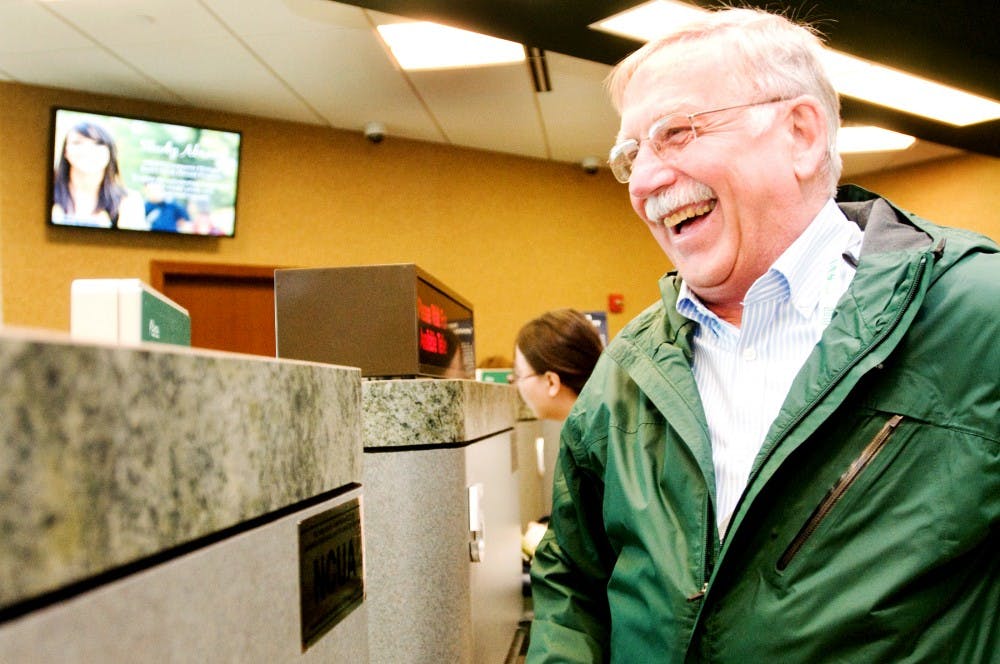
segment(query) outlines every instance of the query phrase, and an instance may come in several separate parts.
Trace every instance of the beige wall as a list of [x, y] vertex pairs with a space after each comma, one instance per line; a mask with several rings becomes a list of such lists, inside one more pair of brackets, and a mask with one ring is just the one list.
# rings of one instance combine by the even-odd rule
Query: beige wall
[[1000, 159], [976, 155], [969, 155], [853, 178], [853, 182], [887, 197], [899, 206], [940, 224], [967, 228], [984, 234], [996, 240], [1000, 240]]
[[[360, 133], [0, 82], [0, 308], [5, 324], [68, 330], [70, 281], [83, 277], [137, 277], [149, 281], [149, 263], [152, 259], [263, 265], [324, 266], [413, 261], [471, 301], [475, 307], [478, 359], [498, 354], [510, 357], [513, 336], [524, 321], [552, 307], [571, 306], [586, 310], [606, 310], [608, 293], [624, 293], [627, 312], [608, 316], [612, 334], [657, 297], [656, 280], [670, 266], [629, 207], [625, 190], [606, 171], [591, 177], [576, 166], [390, 138], [378, 146], [368, 143]], [[45, 226], [50, 108], [56, 105], [202, 124], [244, 132], [236, 239], [217, 239], [99, 232]], [[968, 227], [1000, 239], [1000, 160], [974, 156], [855, 179], [858, 183], [886, 195], [899, 204], [936, 221]]]
[[[360, 133], [26, 86], [0, 83], [5, 152], [0, 160], [2, 293], [6, 324], [68, 330], [70, 281], [84, 277], [149, 277], [150, 259], [299, 266], [324, 266], [413, 261], [473, 303], [477, 330], [477, 359], [500, 353], [509, 358], [514, 336], [521, 323], [551, 307], [571, 306], [586, 310], [606, 310], [609, 292], [625, 294], [626, 314], [609, 316], [612, 333], [657, 297], [656, 280], [670, 265], [629, 208], [626, 192], [606, 171], [591, 177], [575, 166], [389, 138], [379, 145], [369, 144]], [[60, 105], [242, 130], [243, 140], [236, 239], [158, 236], [46, 227], [46, 184], [50, 106]]]

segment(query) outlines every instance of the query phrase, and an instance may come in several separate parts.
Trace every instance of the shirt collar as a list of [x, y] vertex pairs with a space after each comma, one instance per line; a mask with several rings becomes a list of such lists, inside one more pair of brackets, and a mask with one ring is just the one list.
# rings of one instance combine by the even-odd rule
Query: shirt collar
[[818, 305], [827, 281], [844, 260], [843, 253], [856, 253], [862, 236], [860, 228], [848, 220], [831, 198], [804, 231], [775, 262], [771, 269], [783, 275], [788, 284], [791, 303], [801, 315], [809, 317]]
[[[862, 231], [857, 225], [849, 221], [831, 198], [798, 238], [781, 254], [768, 271], [751, 286], [748, 295], [752, 293], [759, 284], [769, 283], [778, 284], [784, 295], [803, 316], [809, 316], [817, 307], [830, 269], [835, 267], [845, 253], [853, 256], [856, 262], [862, 239]], [[682, 281], [676, 305], [677, 312], [717, 335], [723, 330], [723, 322], [701, 302], [697, 295], [690, 290], [686, 282]]]
[[724, 322], [704, 305], [697, 296], [689, 288], [686, 281], [682, 280], [675, 307], [679, 314], [697, 323], [698, 327], [696, 333], [707, 330], [715, 336], [722, 334], [724, 327]]

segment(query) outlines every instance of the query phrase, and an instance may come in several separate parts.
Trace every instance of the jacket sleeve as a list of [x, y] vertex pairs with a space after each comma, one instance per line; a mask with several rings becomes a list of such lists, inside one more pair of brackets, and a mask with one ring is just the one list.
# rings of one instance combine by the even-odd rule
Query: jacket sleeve
[[609, 660], [610, 625], [607, 592], [612, 559], [603, 524], [603, 483], [598, 472], [579, 457], [579, 438], [571, 418], [563, 428], [553, 490], [553, 511], [548, 531], [537, 548], [531, 569], [534, 616], [527, 661], [533, 664], [549, 663], [602, 662]]

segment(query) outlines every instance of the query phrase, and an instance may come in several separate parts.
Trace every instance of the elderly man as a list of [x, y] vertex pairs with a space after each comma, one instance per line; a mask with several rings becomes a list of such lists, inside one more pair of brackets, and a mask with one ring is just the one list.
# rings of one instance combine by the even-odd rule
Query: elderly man
[[662, 301], [637, 316], [608, 347], [564, 426], [550, 528], [537, 551], [532, 570], [535, 610], [528, 662], [1000, 662], [1000, 591], [997, 516], [1000, 511], [1000, 255], [996, 244], [972, 233], [938, 227], [856, 187], [835, 191], [841, 168], [835, 145], [839, 111], [837, 97], [817, 58], [820, 43], [809, 30], [766, 12], [723, 10], [637, 51], [616, 68], [608, 83], [622, 123], [609, 165], [628, 190], [635, 211], [677, 269], [661, 279]]

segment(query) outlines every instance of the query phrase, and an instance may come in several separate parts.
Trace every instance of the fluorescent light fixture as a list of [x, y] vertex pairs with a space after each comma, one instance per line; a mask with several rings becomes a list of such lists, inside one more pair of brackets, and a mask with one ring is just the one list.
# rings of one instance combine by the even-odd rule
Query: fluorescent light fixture
[[[824, 64], [837, 93], [957, 126], [964, 126], [1000, 118], [1000, 102], [976, 95], [926, 79], [827, 48], [824, 52]], [[668, 29], [691, 20], [705, 11], [695, 6], [673, 0], [652, 0], [593, 24], [591, 28], [645, 41], [655, 39]]]
[[524, 47], [520, 44], [429, 22], [404, 22], [376, 26], [378, 31], [402, 69], [409, 70], [443, 69], [513, 63], [525, 60]]
[[907, 149], [917, 140], [911, 136], [872, 126], [848, 126], [839, 128], [837, 136], [837, 147], [840, 154], [855, 153], [895, 151]]
[[834, 86], [839, 93], [910, 113], [959, 126], [965, 126], [993, 119], [1000, 118], [1000, 103], [897, 70], [826, 48], [824, 55], [824, 64]]
[[668, 29], [680, 24], [686, 23], [703, 15], [704, 11], [693, 5], [671, 0], [651, 0], [628, 10], [621, 12], [589, 26], [591, 28], [630, 38], [650, 41], [660, 36]]

